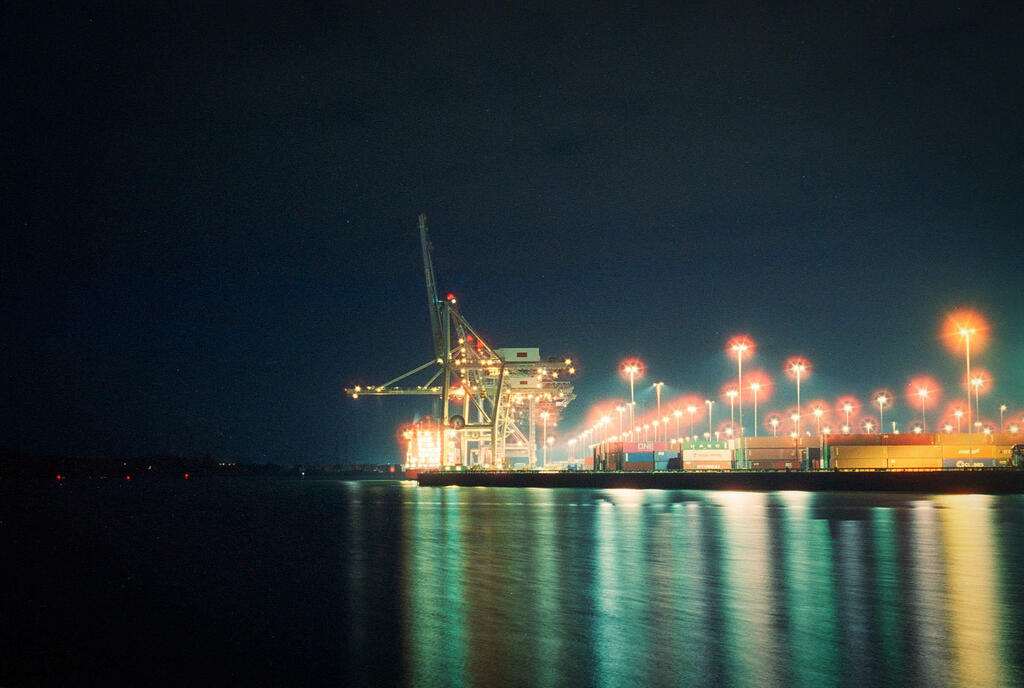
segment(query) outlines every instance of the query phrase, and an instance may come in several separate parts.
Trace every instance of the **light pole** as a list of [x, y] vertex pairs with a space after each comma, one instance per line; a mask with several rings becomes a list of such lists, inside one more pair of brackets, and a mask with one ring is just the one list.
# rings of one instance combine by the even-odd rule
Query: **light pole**
[[816, 419], [816, 433], [820, 438], [821, 432], [820, 420], [824, 410], [819, 407], [814, 407], [813, 413]]
[[879, 394], [876, 399], [880, 409], [880, 423], [879, 425], [880, 433], [884, 431], [884, 406], [888, 401], [887, 396], [883, 394]]
[[709, 434], [713, 432], [712, 413], [713, 406], [715, 402], [712, 400], [706, 400], [705, 403], [708, 408], [709, 430]]
[[[736, 342], [732, 348], [737, 353], [738, 375], [738, 379], [737, 390], [742, 390], [742, 360], [744, 352], [748, 351], [749, 345], [745, 342]], [[742, 396], [740, 393], [739, 406], [739, 420], [740, 424], [739, 431], [741, 438], [743, 434]]]
[[922, 420], [922, 433], [927, 432], [926, 420], [925, 405], [925, 401], [930, 391], [925, 388], [922, 388], [917, 391], [921, 400]]
[[773, 436], [777, 436], [777, 430], [779, 423], [779, 419], [774, 417], [769, 420], [770, 425], [771, 424], [773, 431]]
[[846, 415], [846, 426], [849, 427], [850, 423], [850, 414], [853, 410], [853, 406], [849, 402], [845, 402], [843, 406], [843, 410]]
[[735, 415], [734, 411], [735, 405], [735, 401], [738, 394], [737, 390], [733, 389], [727, 390], [727, 395], [730, 401], [730, 426], [735, 426]]
[[874, 426], [873, 425], [870, 421], [865, 421], [864, 426], [865, 431], [870, 434]]
[[547, 421], [550, 414], [546, 411], [542, 411], [540, 415], [543, 421], [543, 461], [544, 467], [546, 467], [547, 461], [547, 435], [546, 431], [547, 425]]
[[634, 363], [626, 364], [625, 371], [629, 374], [630, 386], [630, 426], [632, 427], [634, 423], [634, 408], [635, 404], [634, 389], [634, 385], [635, 377], [639, 371], [639, 366]]
[[971, 382], [975, 390], [975, 399], [976, 403], [975, 410], [975, 423], [980, 422], [980, 388], [983, 384], [983, 379], [980, 377], [976, 377], [971, 380]]
[[757, 395], [761, 385], [757, 382], [753, 382], [751, 385], [751, 389], [753, 393], [753, 409], [754, 415], [753, 422], [754, 436], [757, 437], [758, 431], [757, 406]]
[[[657, 417], [660, 418], [661, 416], [661, 406], [660, 402], [661, 398], [661, 390], [665, 383], [663, 382], [658, 382], [654, 384], [656, 392], [657, 406]], [[655, 425], [655, 441], [657, 441], [657, 430]]]
[[796, 378], [797, 403], [796, 416], [796, 431], [798, 438], [800, 435], [800, 415], [801, 411], [800, 394], [800, 388], [801, 376], [806, 367], [803, 362], [797, 361], [791, 365], [791, 371], [795, 374]]
[[1007, 404], [1000, 404], [1000, 432], [1005, 432], [1004, 415], [1007, 408]]
[[962, 409], [957, 408], [954, 412], [954, 416], [956, 417], [957, 429], [957, 433], [960, 434], [961, 432], [961, 419], [964, 413]]
[[960, 334], [965, 338], [965, 351], [966, 379], [968, 383], [968, 407], [967, 411], [968, 417], [968, 459], [973, 459], [972, 434], [972, 422], [970, 402], [970, 384], [971, 380], [970, 365], [970, 335], [976, 332], [974, 328], [961, 327]]
[[687, 408], [690, 418], [690, 427], [689, 434], [692, 438], [694, 435], [694, 415], [696, 410], [696, 406], [691, 404]]
[[676, 421], [676, 437], [679, 438], [680, 434], [680, 429], [679, 425], [681, 416], [683, 411], [677, 409], [672, 412], [675, 417]]
[[655, 419], [652, 423], [654, 435], [654, 442], [658, 442], [658, 434], [659, 420]]

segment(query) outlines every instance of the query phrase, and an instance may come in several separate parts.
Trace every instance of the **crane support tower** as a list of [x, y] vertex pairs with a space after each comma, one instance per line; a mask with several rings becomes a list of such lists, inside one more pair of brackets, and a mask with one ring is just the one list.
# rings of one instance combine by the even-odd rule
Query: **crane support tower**
[[[364, 396], [416, 395], [430, 397], [440, 401], [439, 467], [474, 463], [507, 469], [513, 456], [525, 457], [531, 468], [537, 464], [537, 425], [543, 421], [546, 430], [554, 427], [561, 412], [575, 397], [571, 376], [576, 373], [571, 358], [542, 359], [538, 348], [493, 348], [484, 341], [461, 313], [452, 293], [441, 299], [438, 294], [425, 215], [421, 214], [418, 223], [434, 352], [431, 360], [380, 385], [358, 385], [344, 389], [345, 393], [355, 399]], [[413, 380], [426, 378], [421, 384], [409, 386]]]

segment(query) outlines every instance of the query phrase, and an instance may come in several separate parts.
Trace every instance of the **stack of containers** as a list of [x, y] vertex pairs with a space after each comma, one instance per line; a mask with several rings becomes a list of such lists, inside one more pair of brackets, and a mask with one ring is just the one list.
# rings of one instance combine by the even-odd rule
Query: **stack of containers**
[[747, 467], [754, 470], [793, 470], [802, 468], [801, 459], [796, 440], [790, 437], [748, 437], [743, 440], [746, 448], [744, 453]]
[[733, 466], [733, 453], [726, 441], [695, 441], [683, 443], [682, 460], [683, 470], [731, 470]]
[[1012, 449], [1018, 437], [1004, 433], [989, 434], [975, 433], [969, 437], [965, 432], [960, 434], [940, 434], [935, 436], [941, 452], [941, 464], [943, 468], [1001, 467], [1010, 465], [1012, 461]]
[[829, 462], [833, 468], [842, 470], [861, 469], [882, 469], [887, 468], [887, 457], [886, 448], [882, 445], [881, 434], [851, 434], [830, 436], [828, 442]]

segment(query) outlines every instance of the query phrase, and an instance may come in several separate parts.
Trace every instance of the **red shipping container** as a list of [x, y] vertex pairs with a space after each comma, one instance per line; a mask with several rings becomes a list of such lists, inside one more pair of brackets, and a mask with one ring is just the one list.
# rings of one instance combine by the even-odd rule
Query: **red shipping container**
[[912, 445], [917, 446], [934, 444], [934, 435], [929, 433], [897, 433], [891, 434], [887, 433], [882, 435], [882, 445]]
[[651, 461], [644, 462], [640, 461], [632, 461], [624, 464], [624, 471], [651, 471], [653, 465]]
[[835, 435], [828, 435], [826, 443], [831, 446], [855, 445], [862, 446], [876, 446], [882, 444], [881, 435], [877, 434], [852, 434], [848, 435], [840, 434]]

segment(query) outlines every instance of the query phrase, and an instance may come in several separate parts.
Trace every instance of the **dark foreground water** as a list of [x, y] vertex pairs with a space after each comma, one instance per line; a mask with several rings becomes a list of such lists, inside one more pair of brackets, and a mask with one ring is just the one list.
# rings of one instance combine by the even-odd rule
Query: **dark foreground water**
[[0, 567], [0, 685], [178, 685], [667, 686], [1024, 686], [1024, 497], [471, 488], [417, 488], [413, 483], [313, 481], [239, 478], [195, 481], [43, 483], [0, 481]]

